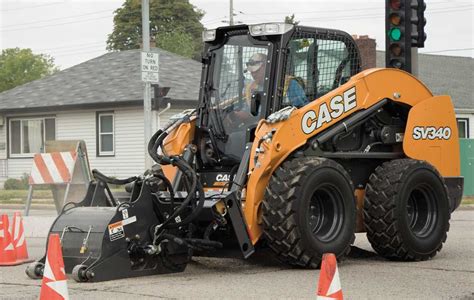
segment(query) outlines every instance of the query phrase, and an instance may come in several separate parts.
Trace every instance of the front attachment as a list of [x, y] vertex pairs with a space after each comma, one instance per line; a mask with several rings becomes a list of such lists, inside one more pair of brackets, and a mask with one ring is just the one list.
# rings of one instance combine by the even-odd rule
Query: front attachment
[[[96, 282], [131, 277], [178, 272], [183, 272], [191, 256], [191, 250], [187, 247], [179, 244], [175, 241], [165, 239], [155, 246], [153, 242], [153, 228], [160, 223], [153, 202], [153, 196], [147, 184], [142, 184], [140, 195], [135, 201], [122, 203], [116, 207], [75, 207], [64, 211], [56, 220], [52, 226], [50, 234], [55, 233], [60, 234], [66, 273], [71, 274], [76, 281], [85, 281]], [[37, 275], [30, 278], [40, 277], [34, 272], [26, 272]], [[45, 256], [38, 263], [44, 263]], [[173, 236], [181, 236], [178, 232]]]

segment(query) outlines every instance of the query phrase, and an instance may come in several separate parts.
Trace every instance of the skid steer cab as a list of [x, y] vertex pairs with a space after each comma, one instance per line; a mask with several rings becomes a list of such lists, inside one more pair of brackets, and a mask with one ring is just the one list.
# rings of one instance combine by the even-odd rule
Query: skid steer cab
[[[399, 260], [425, 260], [434, 257], [446, 240], [451, 212], [460, 204], [464, 180], [460, 175], [458, 135], [453, 107], [449, 96], [434, 96], [424, 84], [410, 74], [396, 69], [372, 69], [361, 71], [359, 50], [350, 35], [336, 30], [272, 23], [268, 24], [229, 26], [203, 32], [204, 46], [199, 102], [196, 108], [177, 115], [149, 141], [148, 152], [157, 164], [142, 174], [125, 179], [113, 179], [97, 171], [82, 204], [68, 204], [52, 226], [51, 232], [61, 235], [66, 271], [79, 281], [98, 281], [118, 278], [183, 271], [193, 255], [221, 255], [226, 248], [237, 249], [246, 259], [260, 247], [269, 247], [283, 263], [306, 268], [318, 268], [323, 253], [332, 252], [340, 258], [348, 253], [357, 232], [365, 232], [375, 251], [385, 258]], [[29, 267], [27, 273], [33, 278], [42, 276], [44, 258]], [[110, 192], [109, 184], [125, 185], [127, 192], [119, 194]]]

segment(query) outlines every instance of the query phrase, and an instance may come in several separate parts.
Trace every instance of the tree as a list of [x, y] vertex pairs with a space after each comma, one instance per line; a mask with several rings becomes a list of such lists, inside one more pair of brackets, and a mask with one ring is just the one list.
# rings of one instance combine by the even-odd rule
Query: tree
[[[196, 58], [200, 57], [202, 46], [201, 34], [204, 28], [200, 21], [203, 17], [204, 13], [189, 3], [189, 0], [150, 0], [150, 31], [151, 39], [157, 38], [157, 45], [162, 48], [180, 54], [186, 54], [185, 56]], [[107, 50], [120, 50], [139, 49], [142, 41], [141, 10], [141, 0], [125, 0], [122, 6], [115, 11], [113, 32], [107, 37]], [[192, 51], [192, 55], [187, 54]]]
[[44, 54], [33, 54], [31, 49], [10, 48], [2, 50], [0, 57], [0, 92], [11, 89], [15, 87], [51, 74], [59, 70], [54, 64], [54, 59], [48, 55]]
[[162, 32], [157, 34], [157, 47], [180, 55], [189, 58], [193, 58], [197, 54], [194, 47], [194, 41], [192, 35], [182, 30], [177, 30], [169, 32]]
[[285, 16], [285, 18], [284, 22], [288, 24], [298, 25], [299, 23], [300, 22], [295, 20], [295, 15], [293, 14], [290, 16]]

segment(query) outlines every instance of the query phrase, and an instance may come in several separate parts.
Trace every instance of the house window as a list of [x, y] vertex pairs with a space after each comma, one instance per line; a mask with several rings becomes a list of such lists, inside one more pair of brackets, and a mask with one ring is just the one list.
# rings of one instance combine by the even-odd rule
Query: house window
[[457, 121], [458, 130], [459, 134], [459, 138], [469, 138], [469, 119], [465, 118], [458, 118]]
[[41, 118], [21, 118], [23, 119], [13, 118], [9, 120], [9, 153], [10, 157], [31, 157], [36, 153], [44, 152], [44, 146], [46, 141], [55, 140], [55, 135], [56, 131], [55, 124], [55, 118], [49, 117], [45, 117]]
[[97, 118], [97, 156], [112, 156], [115, 154], [114, 143], [114, 114], [109, 112], [105, 113], [98, 113]]

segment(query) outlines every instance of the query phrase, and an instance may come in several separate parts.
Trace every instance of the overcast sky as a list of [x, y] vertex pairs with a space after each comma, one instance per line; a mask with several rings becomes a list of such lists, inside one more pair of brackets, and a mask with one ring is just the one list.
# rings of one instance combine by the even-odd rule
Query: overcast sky
[[[17, 47], [30, 48], [36, 53], [46, 53], [54, 57], [57, 64], [63, 69], [80, 63], [105, 53], [107, 35], [113, 31], [113, 11], [121, 6], [124, 0], [99, 0], [95, 1], [77, 0], [39, 0], [33, 1], [13, 0], [0, 0], [0, 49]], [[300, 24], [344, 30], [351, 34], [366, 35], [376, 39], [378, 49], [383, 50], [385, 30], [384, 15], [384, 0], [362, 0], [358, 1], [324, 0], [234, 0], [235, 21], [246, 23], [257, 23], [283, 20], [285, 16], [294, 13]], [[425, 14], [427, 19], [426, 31], [428, 36], [425, 49], [420, 49], [420, 53], [428, 53], [439, 55], [474, 56], [473, 34], [474, 20], [474, 4], [472, 0], [425, 0], [428, 8]], [[192, 4], [206, 13], [202, 22], [208, 29], [224, 25], [229, 18], [229, 0], [190, 0]]]

